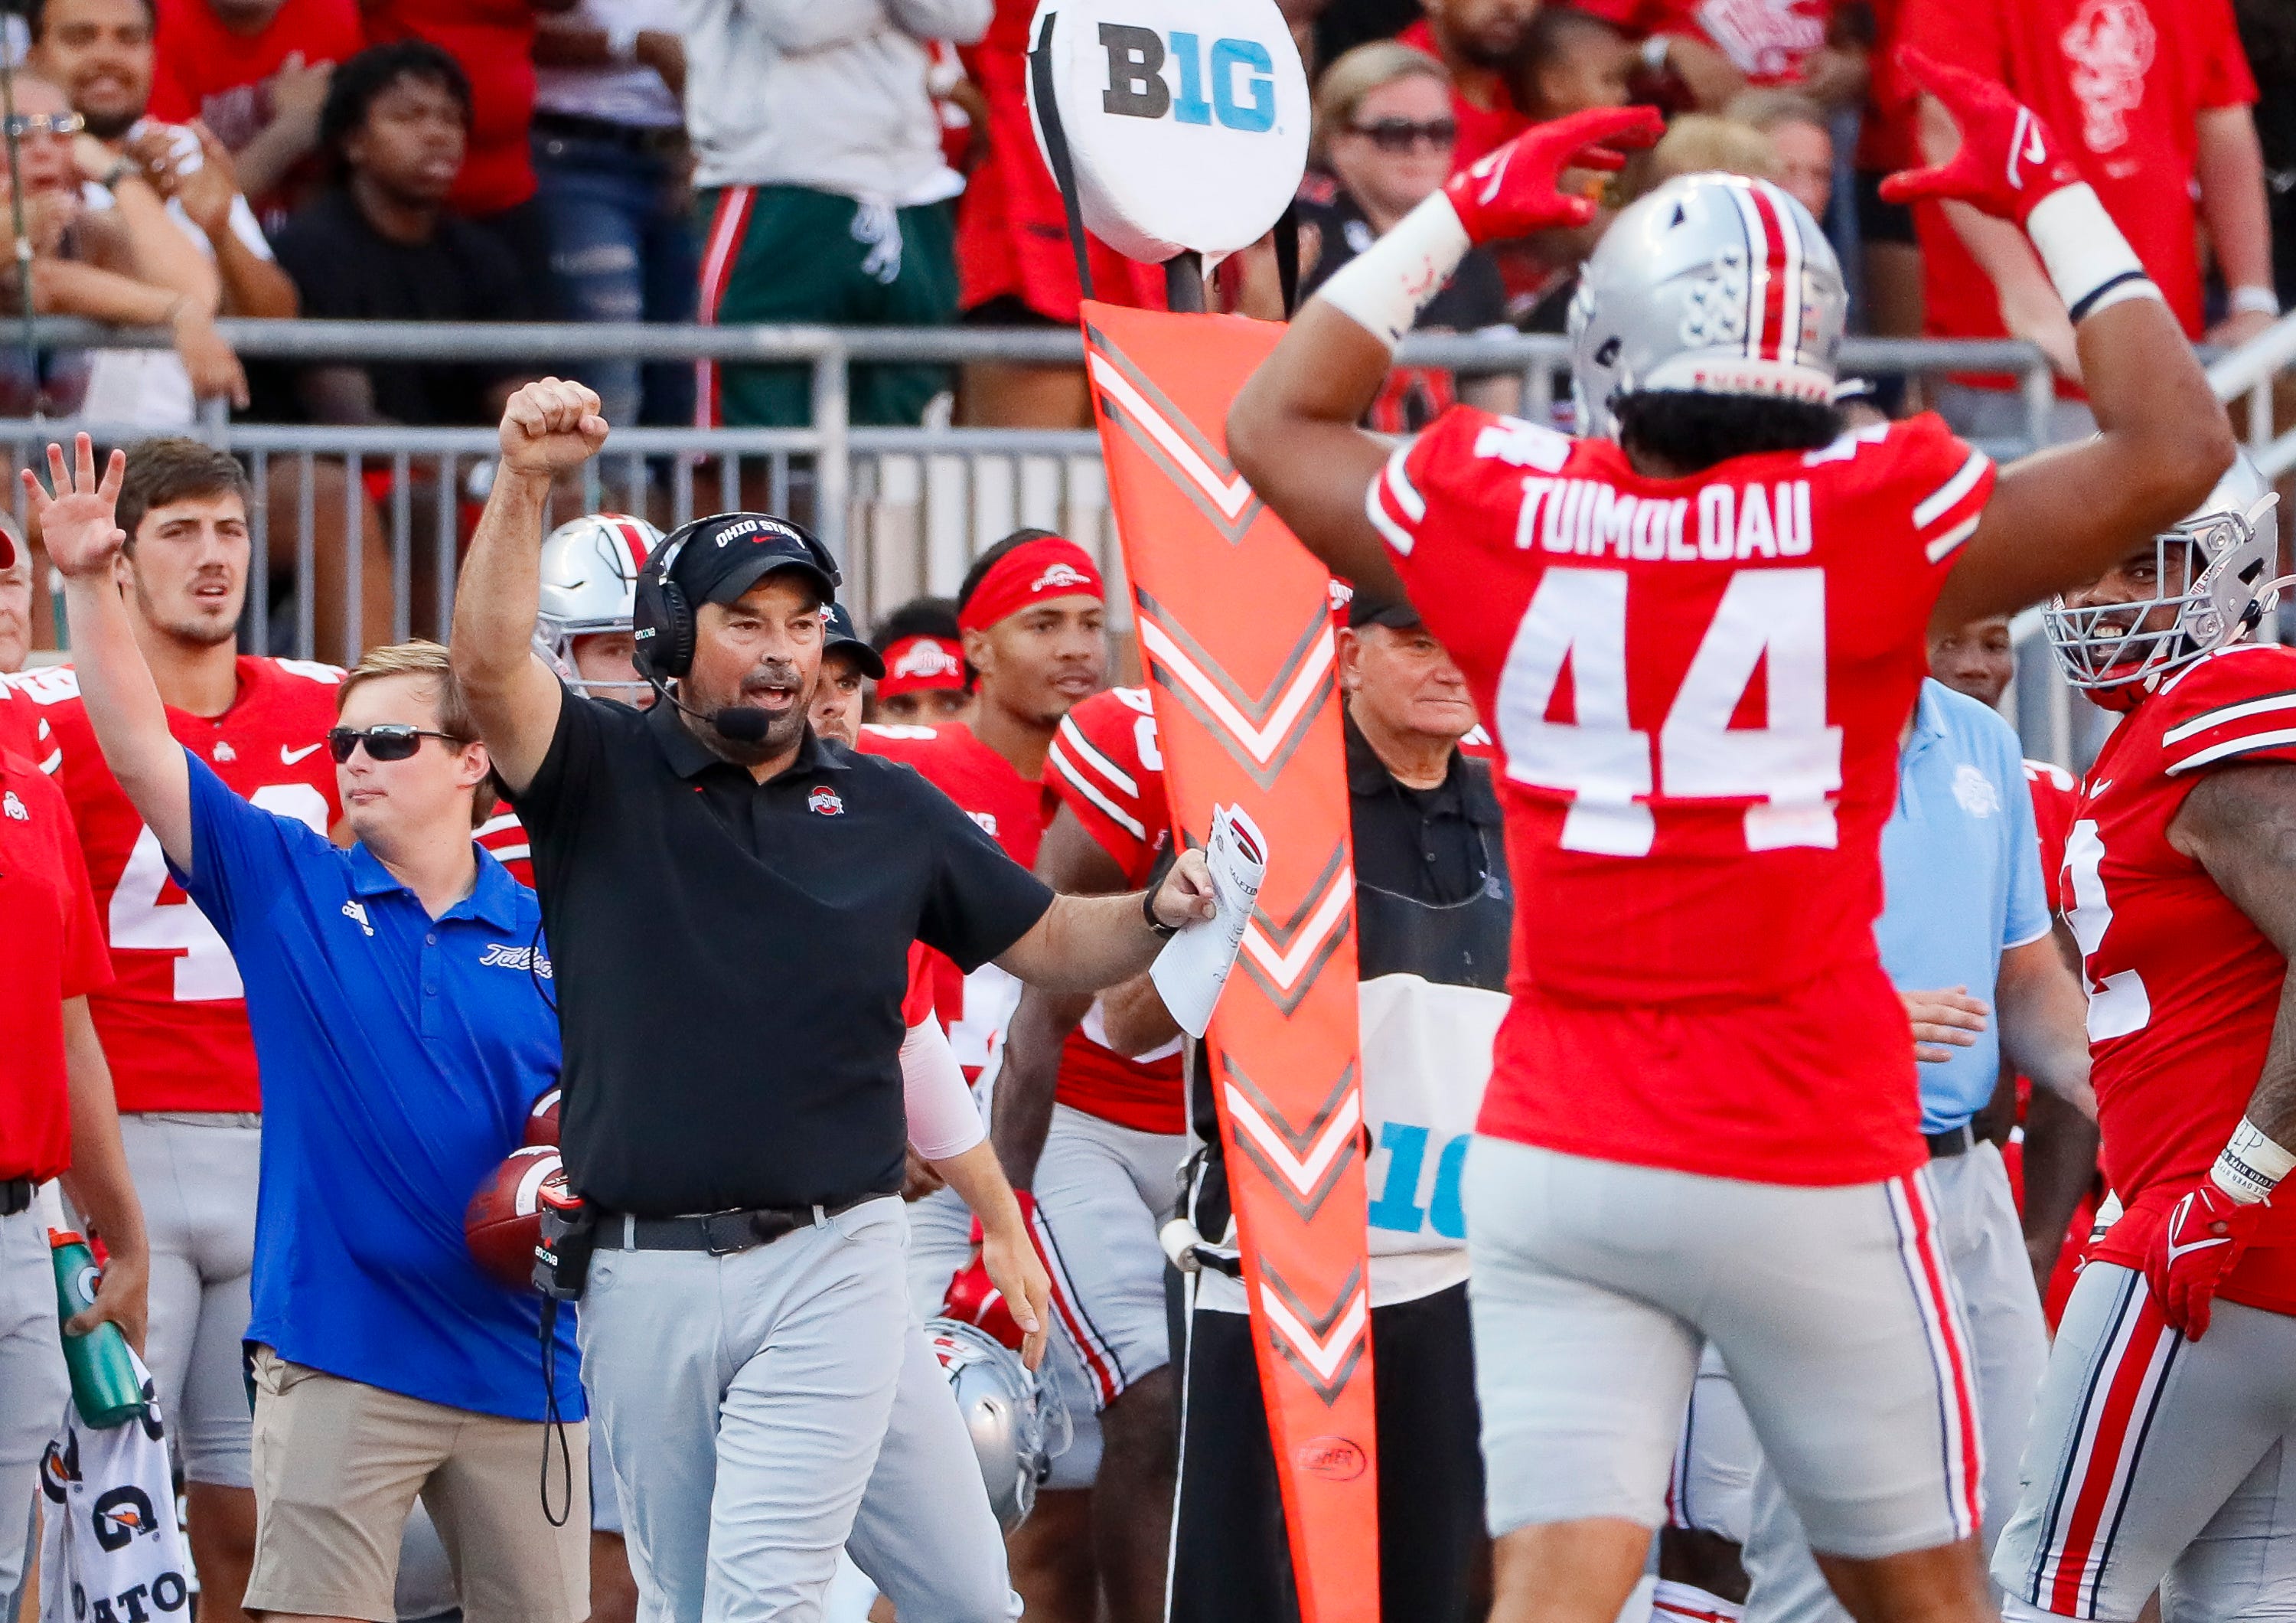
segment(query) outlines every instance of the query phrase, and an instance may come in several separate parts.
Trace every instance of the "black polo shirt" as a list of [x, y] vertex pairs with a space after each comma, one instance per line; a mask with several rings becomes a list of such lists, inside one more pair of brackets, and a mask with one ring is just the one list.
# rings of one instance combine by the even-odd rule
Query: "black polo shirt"
[[[1485, 889], [1495, 869], [1502, 883], [1505, 876], [1500, 834], [1502, 820], [1487, 766], [1454, 747], [1443, 783], [1427, 789], [1412, 788], [1392, 776], [1350, 716], [1345, 723], [1354, 869], [1357, 881], [1429, 905], [1444, 906], [1464, 902]], [[1365, 979], [1378, 972], [1365, 968]]]
[[1022, 937], [1049, 906], [1051, 893], [914, 769], [806, 738], [794, 764], [764, 784], [708, 752], [666, 703], [646, 713], [567, 693], [547, 757], [516, 805], [529, 831], [564, 1044], [562, 1144], [574, 1190], [611, 1211], [657, 1215], [847, 1200], [900, 1188], [906, 1134], [898, 1053], [908, 944], [921, 939], [970, 971]]

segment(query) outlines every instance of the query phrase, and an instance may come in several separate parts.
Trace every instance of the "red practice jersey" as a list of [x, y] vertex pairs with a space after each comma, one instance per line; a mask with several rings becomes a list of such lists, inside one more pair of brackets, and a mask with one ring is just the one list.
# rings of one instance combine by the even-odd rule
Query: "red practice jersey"
[[520, 884], [532, 889], [534, 886], [529, 835], [507, 803], [499, 804], [494, 813], [473, 832], [476, 843], [489, 852]]
[[[1115, 688], [1087, 697], [1064, 718], [1047, 756], [1046, 791], [1069, 807], [1089, 834], [1116, 861], [1131, 888], [1144, 887], [1160, 855], [1170, 844], [1172, 824], [1151, 698], [1145, 688]], [[1128, 1058], [1106, 1046], [1101, 1007], [1096, 1001], [1084, 1020], [1065, 1040], [1055, 1099], [1074, 1108], [1136, 1131], [1177, 1134], [1186, 1131], [1180, 1041], [1177, 1039], [1141, 1059]]]
[[2052, 913], [2070, 911], [2070, 899], [2061, 894], [2060, 881], [2079, 789], [2078, 780], [2066, 770], [2047, 762], [2027, 760], [2022, 764], [2034, 812], [2042, 876]]
[[0, 977], [0, 1177], [46, 1181], [72, 1166], [62, 1009], [65, 1001], [98, 992], [112, 976], [82, 857], [62, 792], [33, 762], [13, 751], [0, 747], [0, 941], [10, 956], [7, 974]]
[[1924, 629], [1952, 560], [1991, 492], [1994, 467], [1930, 416], [1853, 432], [1821, 450], [1742, 457], [1679, 480], [1638, 475], [1617, 444], [1456, 408], [1375, 476], [1366, 501], [1414, 603], [1460, 666], [1500, 748], [1510, 865], [1519, 891], [1509, 1015], [1500, 1032], [1480, 1130], [1569, 1153], [1782, 1184], [1869, 1182], [1904, 1174], [1923, 1159], [1906, 1020], [1878, 960], [1872, 927], [1882, 903], [1878, 838], [1894, 800], [1898, 735], [1926, 669]]
[[53, 774], [60, 763], [51, 727], [42, 707], [35, 702], [25, 685], [39, 675], [35, 671], [19, 675], [0, 677], [0, 749], [13, 753], [33, 763], [42, 772]]
[[[2199, 661], [2149, 695], [2114, 730], [2079, 789], [2062, 881], [2088, 984], [2087, 1020], [2106, 1179], [2126, 1210], [2090, 1256], [2142, 1269], [2148, 1247], [2170, 1207], [2209, 1171], [2242, 1117], [2266, 1059], [2288, 962], [2197, 862], [2171, 845], [2169, 830], [2186, 795], [2210, 768], [2229, 762], [2296, 762], [2288, 722], [2296, 711], [2296, 651], [2268, 646], [2236, 646]], [[2220, 1294], [2249, 1305], [2296, 1314], [2296, 1202], [2276, 1202]]]
[[[1023, 867], [1033, 869], [1049, 808], [1042, 784], [1022, 777], [1004, 758], [979, 741], [963, 723], [932, 727], [865, 724], [859, 729], [858, 749], [910, 765], [946, 794]], [[966, 977], [944, 955], [931, 954], [934, 971], [933, 1001], [969, 1083], [976, 1082], [995, 1052], [1020, 995], [1020, 982], [994, 963], [985, 963]]]
[[[168, 874], [157, 836], [144, 825], [102, 759], [69, 666], [33, 673], [20, 684], [46, 715], [62, 757], [57, 774], [72, 812], [118, 979], [90, 1000], [122, 1111], [258, 1111], [263, 1107], [239, 971], [223, 939]], [[335, 768], [324, 742], [334, 721], [339, 669], [308, 662], [242, 656], [237, 660], [238, 692], [229, 710], [211, 719], [169, 708], [169, 731], [237, 793], [266, 810], [297, 819], [324, 835], [340, 816]]]

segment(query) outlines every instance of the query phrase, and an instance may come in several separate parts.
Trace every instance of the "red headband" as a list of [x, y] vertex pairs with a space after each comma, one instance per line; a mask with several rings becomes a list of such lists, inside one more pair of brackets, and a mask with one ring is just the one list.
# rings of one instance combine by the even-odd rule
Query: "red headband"
[[898, 639], [882, 651], [886, 675], [877, 682], [876, 694], [881, 700], [910, 692], [930, 690], [960, 690], [965, 686], [962, 647], [951, 639], [920, 634]]
[[1104, 598], [1103, 578], [1090, 555], [1072, 541], [1057, 536], [1027, 541], [1004, 556], [991, 567], [959, 612], [959, 625], [964, 630], [983, 630], [1045, 599], [1079, 595]]

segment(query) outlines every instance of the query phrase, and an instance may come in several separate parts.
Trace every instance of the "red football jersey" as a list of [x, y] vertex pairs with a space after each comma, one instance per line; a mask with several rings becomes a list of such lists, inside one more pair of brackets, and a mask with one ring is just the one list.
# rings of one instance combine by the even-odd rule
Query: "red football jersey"
[[71, 1166], [69, 1095], [62, 1011], [64, 1001], [97, 993], [112, 977], [82, 855], [62, 792], [21, 754], [0, 748], [0, 937], [10, 955], [9, 972], [0, 979], [0, 1177], [50, 1180]]
[[[1618, 445], [1459, 408], [1383, 466], [1365, 498], [1414, 602], [1459, 665], [1500, 749], [1510, 866], [1519, 890], [1509, 1015], [1499, 1036], [1480, 1130], [1570, 1153], [1779, 1183], [1842, 1183], [1894, 1177], [1921, 1161], [1910, 1042], [1874, 944], [1873, 922], [1882, 908], [1879, 836], [1894, 800], [1899, 732], [1925, 671], [1925, 626], [1956, 549], [1974, 529], [1995, 470], [1932, 416], [1859, 430], [1819, 450], [1742, 457], [1679, 480], [1639, 475]], [[1776, 1030], [1738, 1073], [1698, 1045], [1701, 1029], [1751, 1040], [1758, 1014]]]
[[477, 844], [488, 851], [519, 883], [530, 888], [534, 886], [529, 836], [507, 803], [498, 804], [495, 813], [478, 828], [473, 836]]
[[[263, 1105], [239, 973], [226, 944], [168, 873], [157, 837], [144, 825], [102, 760], [69, 666], [32, 673], [21, 685], [47, 716], [62, 754], [58, 776], [72, 811], [119, 978], [90, 1001], [122, 1111], [258, 1111]], [[338, 668], [308, 662], [240, 656], [237, 695], [230, 709], [212, 719], [168, 709], [170, 733], [252, 803], [326, 832], [340, 816], [335, 770], [324, 739], [334, 722]]]
[[59, 764], [53, 731], [40, 706], [36, 704], [23, 685], [39, 674], [35, 671], [18, 675], [0, 676], [0, 750], [10, 751], [33, 762], [43, 772], [53, 774]]
[[[1049, 805], [1041, 783], [1022, 777], [1004, 758], [979, 741], [963, 723], [923, 727], [871, 724], [860, 728], [857, 748], [910, 765], [946, 794], [1022, 866], [1033, 869]], [[944, 955], [931, 954], [934, 971], [933, 1001], [969, 1083], [976, 1081], [995, 1053], [1020, 994], [1020, 982], [994, 963], [985, 963], [966, 977]]]
[[[1162, 761], [1149, 693], [1144, 688], [1114, 688], [1084, 700], [1064, 718], [1048, 754], [1045, 783], [1047, 793], [1069, 807], [1093, 838], [1118, 862], [1129, 886], [1143, 888], [1171, 836], [1172, 821], [1162, 776]], [[1128, 1058], [1105, 1045], [1101, 1008], [1097, 1001], [1064, 1043], [1056, 1090], [1060, 1103], [1137, 1131], [1177, 1134], [1186, 1130], [1181, 1045], [1178, 1038], [1139, 1059]]]
[[[2089, 1034], [2106, 1179], [2127, 1209], [2090, 1256], [2138, 1268], [2166, 1212], [2212, 1165], [2241, 1119], [2266, 1059], [2288, 962], [2200, 865], [2171, 844], [2168, 833], [2188, 793], [2209, 768], [2227, 762], [2296, 762], [2289, 720], [2296, 712], [2296, 651], [2271, 646], [2236, 646], [2200, 661], [2169, 680], [2120, 721], [2080, 787], [2062, 883], [2087, 976]], [[2220, 1291], [2228, 1300], [2296, 1314], [2296, 1200], [2275, 1201], [2248, 1254]]]
[[2078, 780], [2066, 770], [2048, 762], [2026, 760], [2022, 766], [2034, 812], [2041, 871], [2051, 910], [2059, 913], [2070, 910], [2070, 899], [2061, 894], [2059, 883], [2079, 789]]
[[[2237, 36], [2229, 0], [1904, 0], [1898, 22], [1901, 39], [1939, 59], [1998, 81], [2041, 114], [2061, 140], [2077, 148], [2083, 172], [2192, 337], [2202, 334], [2202, 281], [2194, 197], [2197, 116], [2202, 111], [2254, 103], [2258, 92]], [[2003, 334], [1997, 293], [1936, 203], [1915, 210], [1926, 271], [1926, 331], [1956, 338]]]

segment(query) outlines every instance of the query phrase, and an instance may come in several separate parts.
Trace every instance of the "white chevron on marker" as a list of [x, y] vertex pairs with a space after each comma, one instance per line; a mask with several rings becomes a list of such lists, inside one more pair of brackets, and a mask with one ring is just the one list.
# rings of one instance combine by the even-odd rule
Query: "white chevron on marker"
[[1301, 712], [1317, 696], [1324, 677], [1333, 659], [1333, 640], [1327, 630], [1318, 636], [1312, 652], [1296, 674], [1264, 727], [1255, 727], [1241, 710], [1154, 620], [1142, 614], [1137, 621], [1137, 630], [1144, 647], [1164, 664], [1263, 767], [1284, 741]]
[[1326, 1337], [1317, 1337], [1264, 1282], [1259, 1294], [1267, 1320], [1300, 1353], [1322, 1380], [1329, 1382], [1355, 1344], [1367, 1320], [1367, 1298], [1361, 1287]]
[[1303, 1199], [1312, 1194], [1332, 1163], [1348, 1146], [1361, 1120], [1359, 1093], [1350, 1090], [1341, 1107], [1304, 1159], [1296, 1155], [1286, 1140], [1241, 1091], [1231, 1084], [1225, 1089], [1232, 1118]]
[[1224, 481], [1161, 412], [1139, 393], [1128, 378], [1096, 350], [1088, 357], [1092, 375], [1149, 433], [1173, 460], [1232, 522], [1253, 498], [1251, 490], [1241, 474]]
[[1351, 869], [1342, 868], [1306, 926], [1295, 936], [1288, 952], [1279, 952], [1260, 930], [1256, 919], [1246, 921], [1242, 945], [1271, 979], [1288, 992], [1345, 912], [1349, 902], [1352, 882]]

